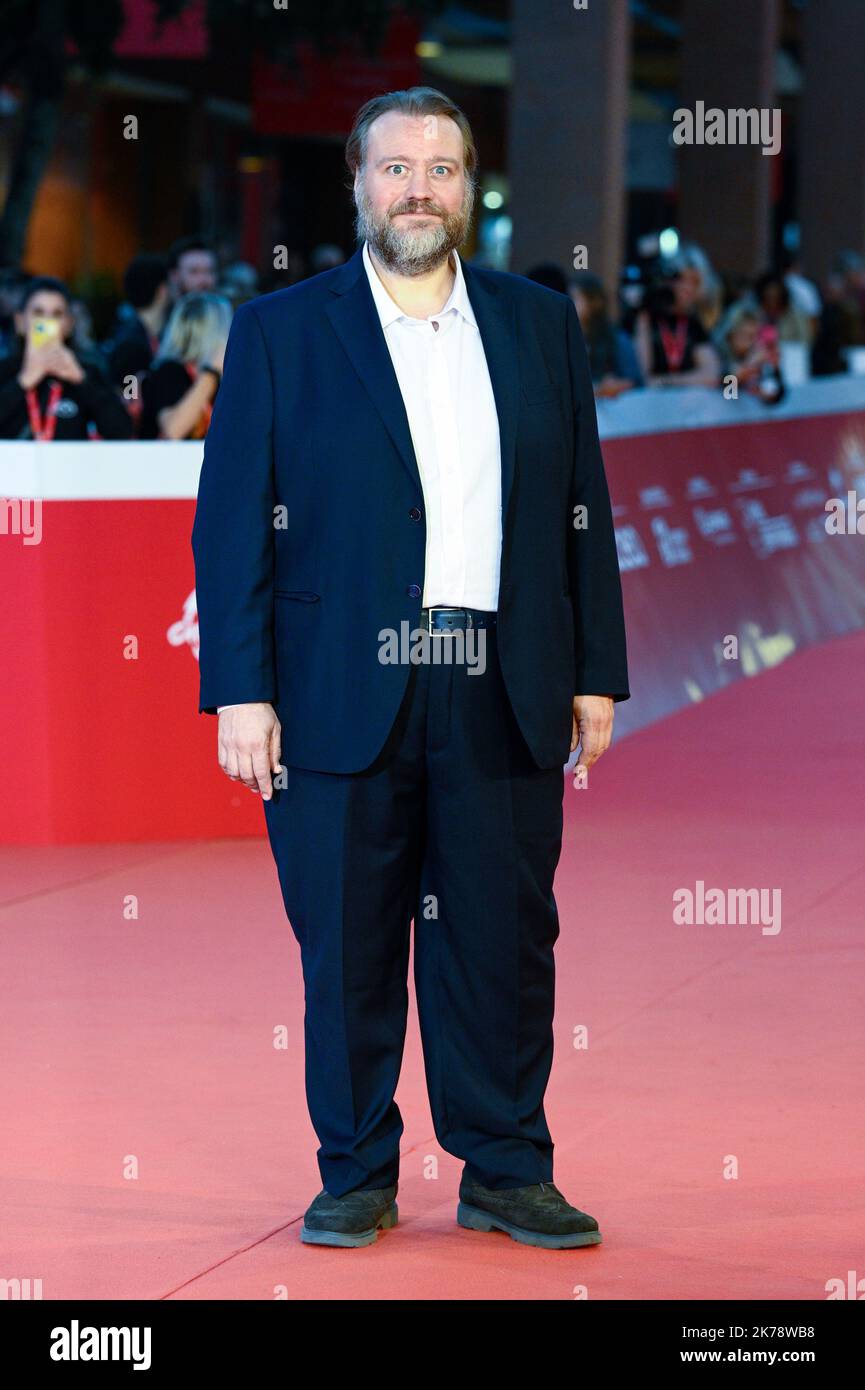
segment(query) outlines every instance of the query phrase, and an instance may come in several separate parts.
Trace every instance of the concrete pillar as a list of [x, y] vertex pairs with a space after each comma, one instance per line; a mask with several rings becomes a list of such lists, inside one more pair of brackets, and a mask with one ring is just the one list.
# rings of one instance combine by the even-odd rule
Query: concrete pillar
[[[685, 239], [696, 241], [705, 249], [716, 267], [751, 276], [763, 270], [771, 259], [771, 190], [776, 156], [764, 156], [759, 144], [687, 144], [677, 147], [679, 174], [679, 230]], [[723, 110], [773, 109], [777, 104], [774, 91], [775, 53], [778, 35], [778, 0], [683, 0], [680, 107], [695, 112], [698, 102]]]
[[625, 168], [629, 78], [630, 32], [628, 0], [588, 0], [587, 9], [564, 3], [538, 6], [537, 0], [513, 0], [511, 9], [513, 73], [509, 119], [509, 167], [513, 237], [510, 270], [522, 274], [538, 261], [553, 260], [567, 272], [573, 268], [574, 245], [587, 247], [588, 269], [601, 276], [610, 291], [615, 291], [624, 252]]
[[865, 253], [865, 77], [862, 70], [865, 57], [865, 4], [860, 0], [820, 0], [805, 10], [803, 35], [804, 85], [799, 117], [798, 205], [802, 236], [802, 256], [809, 274], [822, 280], [837, 253], [847, 249]]

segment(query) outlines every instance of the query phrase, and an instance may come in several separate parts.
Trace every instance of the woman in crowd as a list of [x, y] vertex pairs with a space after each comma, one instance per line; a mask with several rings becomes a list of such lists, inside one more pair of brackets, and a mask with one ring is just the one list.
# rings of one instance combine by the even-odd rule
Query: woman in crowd
[[213, 402], [221, 380], [224, 355], [232, 316], [232, 307], [227, 299], [209, 292], [188, 294], [178, 301], [168, 321], [160, 350], [142, 387], [141, 438], [176, 440], [204, 438], [209, 425]]
[[785, 394], [785, 386], [780, 368], [780, 354], [777, 330], [771, 325], [762, 322], [758, 312], [741, 305], [729, 318], [721, 341], [723, 370], [725, 376], [735, 376], [738, 391], [753, 395], [766, 404], [777, 404]]
[[698, 266], [687, 261], [673, 266], [671, 274], [647, 294], [645, 307], [636, 315], [635, 338], [638, 359], [648, 386], [718, 386], [720, 379], [720, 365], [718, 356], [698, 315], [697, 308], [703, 295], [703, 276]]

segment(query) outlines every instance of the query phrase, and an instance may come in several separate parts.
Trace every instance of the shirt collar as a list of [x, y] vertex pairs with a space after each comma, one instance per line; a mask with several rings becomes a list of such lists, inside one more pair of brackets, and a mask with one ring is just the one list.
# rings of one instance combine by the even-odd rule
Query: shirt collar
[[[391, 297], [380, 278], [372, 262], [369, 251], [369, 244], [365, 240], [363, 250], [363, 259], [373, 298], [384, 330], [397, 319], [410, 319]], [[446, 303], [440, 312], [428, 317], [441, 318], [451, 310], [455, 310], [470, 323], [476, 325], [476, 319], [469, 299], [460, 258], [455, 249], [452, 253], [456, 271], [453, 287]]]

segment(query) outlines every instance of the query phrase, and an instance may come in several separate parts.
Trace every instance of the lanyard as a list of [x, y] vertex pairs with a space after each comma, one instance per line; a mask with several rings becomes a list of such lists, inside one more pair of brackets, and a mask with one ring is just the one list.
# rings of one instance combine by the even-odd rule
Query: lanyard
[[684, 316], [677, 316], [675, 332], [671, 331], [663, 321], [659, 322], [659, 330], [669, 370], [673, 372], [679, 370], [687, 349], [688, 339], [688, 319]]
[[32, 437], [34, 440], [47, 441], [53, 440], [57, 425], [56, 406], [63, 393], [63, 384], [59, 381], [53, 381], [50, 388], [49, 396], [44, 417], [40, 414], [36, 389], [28, 388], [25, 394]]

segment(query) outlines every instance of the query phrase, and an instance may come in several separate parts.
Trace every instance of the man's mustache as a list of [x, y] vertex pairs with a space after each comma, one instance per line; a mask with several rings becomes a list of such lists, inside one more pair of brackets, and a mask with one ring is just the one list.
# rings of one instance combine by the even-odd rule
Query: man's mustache
[[390, 214], [391, 218], [407, 213], [426, 213], [444, 216], [443, 210], [430, 206], [422, 206], [420, 207], [402, 207], [397, 209]]

